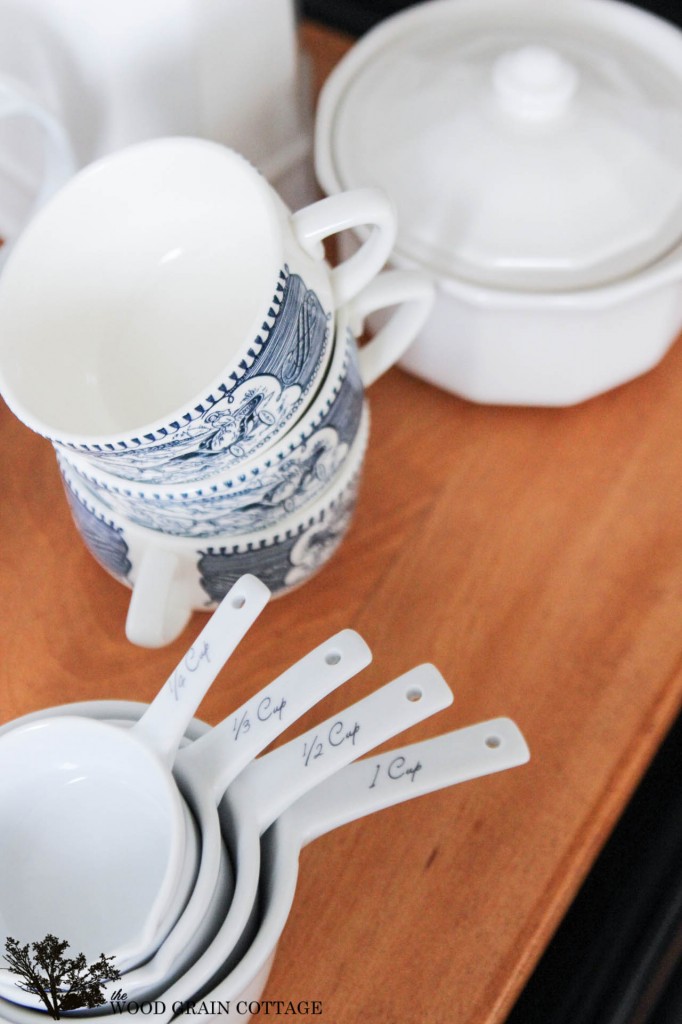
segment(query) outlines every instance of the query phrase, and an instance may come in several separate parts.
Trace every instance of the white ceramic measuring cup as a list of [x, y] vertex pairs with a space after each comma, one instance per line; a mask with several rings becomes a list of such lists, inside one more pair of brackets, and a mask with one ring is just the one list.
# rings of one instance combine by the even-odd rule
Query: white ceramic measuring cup
[[253, 762], [228, 789], [229, 821], [223, 817], [223, 834], [228, 834], [235, 874], [234, 895], [228, 911], [214, 940], [202, 956], [192, 962], [174, 984], [162, 988], [164, 1009], [157, 1015], [162, 1023], [171, 1019], [173, 1004], [190, 998], [207, 983], [225, 962], [239, 942], [254, 911], [260, 874], [260, 837], [293, 802], [350, 762], [386, 740], [452, 704], [452, 692], [436, 668], [429, 664], [418, 666], [283, 746]]
[[151, 945], [148, 955], [161, 944], [174, 926], [184, 910], [192, 893], [197, 876], [200, 862], [201, 838], [198, 824], [189, 806], [185, 803], [182, 808], [185, 820], [185, 833], [186, 837], [182, 868], [173, 894]]
[[[173, 992], [184, 983], [195, 987], [217, 971], [239, 939], [250, 916], [258, 883], [259, 835], [288, 804], [354, 757], [450, 704], [453, 694], [433, 665], [424, 665], [405, 674], [349, 708], [250, 765], [228, 790], [230, 807], [234, 807], [230, 836], [241, 835], [240, 849], [231, 851], [235, 861], [237, 884], [229, 912], [223, 913], [220, 930], [209, 948], [171, 988]], [[3, 1001], [0, 1016], [17, 1024], [32, 1024], [36, 1011]], [[80, 706], [99, 717], [100, 701]], [[118, 710], [118, 702], [107, 702], [102, 708], [103, 717], [110, 708], [112, 715]], [[80, 1019], [98, 1016], [96, 1011], [75, 1011]], [[146, 993], [135, 1001], [147, 1000], [151, 995]], [[164, 998], [169, 986], [163, 983]], [[50, 715], [52, 708], [41, 714]]]
[[[496, 718], [362, 760], [345, 767], [294, 803], [273, 824], [261, 839], [260, 917], [250, 944], [238, 961], [225, 955], [223, 967], [200, 992], [207, 1005], [212, 1001], [250, 1002], [259, 998], [266, 984], [279, 939], [286, 924], [295, 895], [300, 850], [313, 840], [345, 824], [383, 809], [437, 790], [522, 765], [529, 760], [530, 754], [524, 737], [514, 722], [507, 718]], [[220, 808], [225, 836], [231, 835], [232, 812], [229, 793]], [[245, 1007], [238, 1019], [249, 1020]], [[181, 1012], [182, 1006], [170, 1004], [173, 1012]]]
[[234, 879], [231, 866], [224, 861], [217, 807], [226, 789], [258, 754], [284, 730], [322, 699], [369, 664], [372, 652], [356, 631], [346, 629], [325, 641], [231, 714], [198, 741], [179, 752], [173, 769], [178, 784], [198, 823], [201, 836], [201, 856], [199, 870], [191, 896], [183, 913], [166, 939], [148, 962], [127, 973], [122, 984], [116, 984], [113, 988], [124, 987], [129, 999], [140, 1002], [181, 973], [205, 950], [220, 925], [232, 898]]
[[[245, 576], [236, 583], [140, 720], [128, 731], [117, 730], [104, 723], [67, 716], [38, 721], [9, 732], [0, 743], [0, 818], [5, 838], [0, 849], [0, 944], [9, 934], [23, 942], [40, 940], [48, 931], [65, 938], [80, 951], [95, 957], [105, 948], [123, 970], [149, 955], [181, 875], [187, 839], [184, 806], [169, 770], [189, 721], [222, 665], [268, 601], [270, 591], [254, 577]], [[127, 828], [112, 828], [112, 822], [124, 822]], [[0, 977], [0, 994], [4, 994], [4, 982]]]
[[[105, 701], [101, 700], [75, 703], [42, 709], [0, 726], [0, 734], [4, 733], [29, 723], [63, 715], [75, 715], [106, 720], [117, 727], [130, 728], [146, 709], [146, 705], [124, 701]], [[0, 1021], [34, 1022], [38, 1019], [34, 1010], [0, 997]], [[181, 741], [181, 747], [208, 731], [209, 726], [194, 719], [188, 726], [188, 731]], [[0, 954], [0, 976], [8, 977], [10, 973], [3, 963], [3, 958]], [[196, 840], [199, 841], [198, 829], [196, 823], [188, 810]], [[15, 974], [14, 998], [22, 998], [16, 976]], [[231, 863], [228, 851], [224, 850], [225, 863]]]
[[[530, 756], [524, 738], [512, 721], [503, 718], [460, 729], [449, 734], [366, 759], [346, 767], [302, 797], [275, 821], [261, 839], [262, 861], [259, 908], [261, 915], [249, 947], [237, 958], [221, 955], [217, 938], [212, 947], [220, 966], [201, 994], [205, 1000], [257, 1000], [263, 992], [295, 895], [300, 850], [311, 840], [360, 817], [432, 791], [525, 763]], [[0, 727], [0, 735], [18, 725], [61, 714], [76, 714], [101, 719], [135, 721], [145, 711], [145, 705], [126, 701], [90, 701], [41, 710]], [[2, 1000], [0, 1004], [0, 1019], [7, 1024], [36, 1024], [36, 1013]], [[219, 808], [225, 840], [233, 834], [229, 789]], [[193, 740], [208, 733], [209, 727], [195, 719], [189, 724], [186, 735]], [[388, 770], [403, 756], [406, 766], [423, 765], [418, 772]], [[171, 1004], [174, 1013], [183, 1007]]]
[[[223, 720], [192, 746], [178, 752], [174, 769], [198, 825], [201, 837], [199, 870], [187, 905], [169, 935], [148, 962], [125, 973], [122, 981], [109, 987], [109, 996], [123, 984], [130, 1000], [142, 1001], [153, 987], [166, 984], [204, 950], [217, 930], [230, 904], [234, 883], [231, 865], [224, 854], [216, 808], [227, 787], [254, 757], [307, 710], [370, 663], [371, 651], [357, 632], [347, 629], [325, 641]], [[22, 999], [22, 1005], [42, 1009], [40, 997], [28, 993]], [[90, 1009], [85, 1014], [104, 1012]], [[16, 991], [10, 998], [17, 1002]]]
[[[110, 726], [92, 729], [90, 721], [55, 719], [19, 729], [7, 736], [0, 746], [0, 817], [3, 839], [0, 849], [0, 948], [11, 935], [23, 944], [41, 940], [49, 932], [67, 940], [89, 958], [96, 958], [103, 947], [116, 953], [146, 947], [154, 938], [180, 876], [185, 853], [186, 823], [179, 796], [168, 787], [166, 768], [141, 744], [132, 743], [130, 752], [112, 764], [100, 758]], [[113, 745], [117, 755], [121, 754], [115, 735]], [[130, 831], [120, 828], [120, 822], [130, 823]], [[146, 779], [143, 788], [138, 785], [139, 777]]]

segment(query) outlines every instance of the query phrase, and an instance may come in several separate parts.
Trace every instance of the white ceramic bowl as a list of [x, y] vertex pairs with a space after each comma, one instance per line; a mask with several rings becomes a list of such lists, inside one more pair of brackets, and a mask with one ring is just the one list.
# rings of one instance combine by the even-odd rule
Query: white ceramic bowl
[[403, 368], [432, 384], [478, 403], [546, 407], [575, 405], [632, 380], [656, 366], [675, 341], [682, 327], [682, 246], [662, 262], [625, 281], [600, 288], [573, 293], [528, 295], [473, 286], [453, 279], [440, 279], [436, 313], [401, 362]]
[[678, 144], [682, 122], [682, 33], [671, 24], [617, 0], [574, 0], [557, 6], [527, 0], [431, 0], [387, 19], [364, 36], [338, 64], [323, 87], [316, 122], [316, 170], [323, 189], [330, 194], [352, 186], [355, 173], [386, 190], [398, 207], [399, 227], [392, 265], [431, 271], [439, 294], [431, 318], [401, 363], [406, 369], [436, 385], [477, 402], [553, 406], [575, 404], [634, 378], [657, 364], [682, 328], [682, 169]]

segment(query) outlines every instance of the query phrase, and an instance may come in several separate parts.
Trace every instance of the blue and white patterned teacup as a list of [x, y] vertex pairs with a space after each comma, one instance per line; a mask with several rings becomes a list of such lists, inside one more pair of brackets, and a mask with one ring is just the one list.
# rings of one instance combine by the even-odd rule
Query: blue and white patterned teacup
[[[393, 208], [382, 192], [367, 188], [330, 197], [292, 214], [264, 178], [237, 153], [204, 139], [172, 138], [145, 142], [108, 156], [84, 169], [56, 194], [26, 229], [9, 258], [0, 283], [0, 390], [15, 413], [31, 428], [124, 480], [143, 481], [156, 473], [169, 483], [191, 477], [195, 482], [226, 471], [268, 447], [297, 421], [319, 386], [329, 363], [336, 311], [374, 278], [385, 262], [396, 234]], [[323, 238], [347, 228], [364, 224], [374, 227], [360, 251], [332, 270], [324, 259]]]
[[304, 583], [326, 563], [340, 544], [351, 522], [369, 433], [369, 413], [365, 407], [356, 437], [340, 472], [318, 499], [282, 521], [277, 527], [244, 534], [223, 533], [206, 540], [165, 535], [139, 526], [112, 512], [72, 474], [65, 460], [59, 465], [76, 525], [89, 551], [110, 574], [133, 589], [126, 625], [127, 638], [141, 646], [158, 647], [170, 642], [183, 630], [193, 610], [213, 610], [236, 579], [248, 571], [262, 579], [276, 596]]
[[[359, 428], [365, 387], [401, 357], [429, 312], [432, 290], [422, 273], [380, 274], [367, 292], [355, 299], [354, 310], [367, 312], [389, 304], [400, 307], [385, 327], [359, 352], [349, 324], [351, 309], [344, 306], [337, 314], [337, 332], [331, 364], [320, 390], [297, 424], [269, 449], [233, 471], [195, 483], [190, 460], [184, 463], [185, 479], [179, 485], [165, 484], [162, 472], [150, 470], [148, 483], [128, 484], [91, 466], [87, 459], [75, 453], [61, 453], [82, 486], [92, 489], [107, 508], [139, 525], [173, 535], [207, 537], [228, 531], [242, 533], [271, 527], [317, 498], [340, 470]], [[405, 309], [409, 315], [409, 323], [404, 323]]]

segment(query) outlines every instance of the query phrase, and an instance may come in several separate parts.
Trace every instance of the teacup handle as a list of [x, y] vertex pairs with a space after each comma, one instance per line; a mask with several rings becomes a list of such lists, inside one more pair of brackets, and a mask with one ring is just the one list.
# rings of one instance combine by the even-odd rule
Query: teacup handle
[[[61, 185], [77, 171], [76, 161], [66, 131], [55, 117], [35, 99], [24, 84], [3, 74], [0, 78], [0, 119], [16, 117], [34, 120], [44, 132], [44, 158], [41, 184], [27, 217], [27, 222]], [[8, 241], [0, 250], [0, 268], [9, 254], [12, 245]]]
[[353, 227], [372, 226], [368, 237], [356, 252], [331, 271], [331, 282], [336, 307], [344, 305], [361, 291], [384, 266], [393, 247], [396, 235], [396, 217], [393, 204], [380, 189], [362, 188], [341, 193], [325, 198], [292, 214], [292, 227], [299, 244], [314, 259], [324, 258], [323, 239]]
[[158, 648], [170, 643], [179, 636], [189, 621], [192, 613], [191, 602], [179, 576], [180, 560], [177, 555], [159, 547], [150, 547], [145, 550], [133, 582], [133, 591], [128, 610], [125, 629], [128, 640], [135, 645], [150, 648]]
[[418, 271], [396, 271], [384, 272], [375, 278], [349, 305], [351, 330], [358, 336], [363, 331], [365, 318], [372, 313], [394, 306], [398, 307], [387, 322], [377, 331], [376, 335], [359, 349], [359, 364], [361, 378], [365, 387], [370, 385], [399, 360], [423, 327], [432, 309], [435, 297], [435, 285], [427, 275]]

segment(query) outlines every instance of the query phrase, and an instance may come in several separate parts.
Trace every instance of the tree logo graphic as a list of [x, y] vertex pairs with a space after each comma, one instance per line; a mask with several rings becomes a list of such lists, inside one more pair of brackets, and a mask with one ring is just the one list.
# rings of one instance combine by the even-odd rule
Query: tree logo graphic
[[4, 958], [9, 965], [9, 970], [22, 980], [15, 983], [21, 990], [38, 996], [53, 1019], [59, 1020], [63, 1012], [82, 1007], [94, 1008], [107, 1002], [101, 989], [106, 983], [120, 980], [120, 972], [113, 966], [114, 957], [101, 954], [98, 960], [89, 965], [83, 952], [72, 958], [65, 955], [69, 946], [68, 942], [48, 933], [42, 940], [21, 946], [15, 938], [7, 937]]

